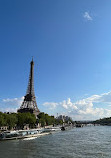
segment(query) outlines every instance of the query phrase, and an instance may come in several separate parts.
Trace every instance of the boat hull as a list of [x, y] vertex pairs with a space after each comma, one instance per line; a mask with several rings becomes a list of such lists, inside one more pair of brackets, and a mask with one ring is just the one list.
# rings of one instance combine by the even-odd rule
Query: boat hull
[[13, 132], [5, 132], [1, 134], [0, 141], [11, 140], [18, 139], [22, 139], [34, 137], [38, 137], [52, 133], [47, 131], [46, 131], [42, 129], [43, 130], [24, 130], [26, 131], [22, 130]]

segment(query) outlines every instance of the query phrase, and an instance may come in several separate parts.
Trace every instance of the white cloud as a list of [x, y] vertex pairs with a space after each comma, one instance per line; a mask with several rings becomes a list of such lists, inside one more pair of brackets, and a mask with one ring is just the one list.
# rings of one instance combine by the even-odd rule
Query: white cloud
[[8, 99], [3, 99], [3, 102], [7, 104], [11, 104], [16, 106], [20, 106], [20, 105], [22, 102], [24, 98], [25, 97], [20, 97], [22, 98], [15, 98], [11, 99], [7, 98]]
[[[63, 102], [56, 103], [50, 102], [52, 103], [48, 102], [46, 103], [51, 106], [53, 105], [55, 109], [56, 107], [58, 111], [59, 112], [62, 107], [61, 113], [65, 113], [71, 117], [75, 120], [93, 120], [105, 117], [110, 117], [111, 115], [111, 110], [109, 109], [111, 104], [111, 92], [107, 92], [109, 93], [105, 93], [100, 95], [93, 95], [90, 97], [80, 100], [79, 100], [75, 102], [71, 102], [71, 99], [69, 98], [66, 100], [61, 101]], [[103, 108], [102, 104], [103, 105], [105, 104], [106, 107]], [[96, 104], [99, 104], [99, 106], [98, 108]], [[59, 106], [54, 106], [54, 105], [58, 105]]]
[[0, 111], [5, 112], [17, 112], [17, 109], [19, 108], [0, 108]]
[[5, 112], [16, 112], [17, 110], [21, 105], [24, 98], [25, 97], [20, 97], [22, 98], [15, 98], [9, 99], [11, 98], [3, 99], [0, 103], [0, 111]]
[[71, 108], [76, 110], [77, 109], [78, 109], [76, 105], [73, 103], [72, 103], [70, 98], [68, 98], [65, 102], [65, 100], [59, 103], [60, 105], [66, 109], [67, 109]]
[[88, 12], [85, 12], [83, 16], [86, 20], [91, 21], [93, 20], [91, 16], [91, 14], [90, 16]]
[[49, 109], [53, 109], [57, 107], [58, 103], [52, 102], [46, 102], [42, 104], [44, 105], [43, 106], [49, 107]]

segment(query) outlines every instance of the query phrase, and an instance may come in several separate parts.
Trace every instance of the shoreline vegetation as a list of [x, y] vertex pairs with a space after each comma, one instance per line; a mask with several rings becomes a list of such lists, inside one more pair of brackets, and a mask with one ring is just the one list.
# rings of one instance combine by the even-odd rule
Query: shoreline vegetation
[[76, 126], [77, 127], [81, 127], [82, 123], [84, 125], [88, 124], [99, 125], [106, 125], [111, 126], [111, 117], [107, 118], [97, 119], [99, 120], [93, 121], [72, 121], [72, 120], [69, 116], [67, 120], [62, 119], [58, 117], [58, 118], [53, 117], [55, 116], [49, 116], [49, 115], [42, 112], [37, 116], [39, 118], [36, 118], [34, 114], [28, 113], [6, 113], [0, 112], [0, 131], [15, 130], [31, 129], [43, 127], [54, 126], [60, 125], [63, 126], [63, 124], [67, 124], [66, 125], [70, 123]]
[[104, 118], [94, 121], [93, 120], [93, 124], [97, 124], [104, 125], [111, 126], [111, 117], [107, 117], [109, 118]]
[[[0, 130], [12, 130], [27, 129], [31, 129], [35, 128], [48, 126], [53, 125], [51, 126], [63, 125], [63, 120], [56, 118], [53, 116], [49, 116], [49, 115], [42, 112], [37, 116], [38, 118], [36, 119], [35, 115], [30, 113], [4, 113], [0, 112], [0, 128], [3, 128], [1, 129]], [[72, 118], [68, 118], [68, 120], [64, 122], [66, 123], [71, 122], [74, 122], [70, 119]]]

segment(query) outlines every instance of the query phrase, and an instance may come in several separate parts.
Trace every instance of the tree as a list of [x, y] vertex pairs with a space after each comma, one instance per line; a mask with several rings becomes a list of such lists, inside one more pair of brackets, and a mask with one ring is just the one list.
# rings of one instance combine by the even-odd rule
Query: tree
[[18, 122], [17, 118], [17, 114], [11, 113], [13, 114], [7, 114], [6, 116], [6, 120], [7, 124], [9, 127], [9, 129], [12, 129], [12, 127], [16, 126], [17, 122]]
[[42, 127], [46, 125], [51, 125], [55, 123], [55, 119], [54, 116], [49, 116], [49, 115], [42, 112], [42, 114], [41, 112], [38, 116], [38, 120], [39, 118], [38, 122], [42, 124], [41, 125]]
[[6, 118], [5, 113], [4, 115], [1, 111], [0, 114], [0, 126], [6, 126], [7, 123], [6, 122], [5, 116]]
[[18, 120], [18, 121], [17, 125], [21, 127], [22, 129], [25, 124], [29, 124], [30, 127], [34, 127], [34, 126], [36, 122], [36, 118], [34, 114], [28, 113], [19, 113], [17, 114]]

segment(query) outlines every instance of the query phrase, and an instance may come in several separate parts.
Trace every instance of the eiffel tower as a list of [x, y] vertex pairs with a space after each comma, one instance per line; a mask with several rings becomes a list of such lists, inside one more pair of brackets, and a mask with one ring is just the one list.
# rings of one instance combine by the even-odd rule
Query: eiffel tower
[[40, 112], [37, 106], [36, 99], [34, 91], [34, 66], [33, 57], [32, 60], [30, 63], [31, 67], [30, 68], [30, 72], [28, 85], [26, 95], [25, 94], [24, 99], [21, 106], [20, 107], [17, 112], [24, 113], [25, 112], [29, 112], [35, 114], [36, 118], [37, 116]]

